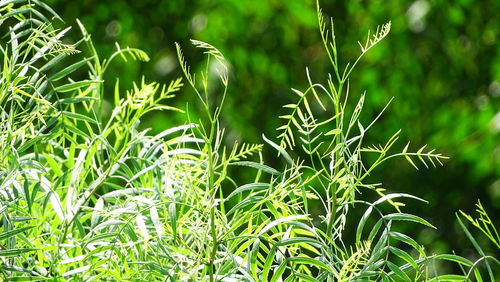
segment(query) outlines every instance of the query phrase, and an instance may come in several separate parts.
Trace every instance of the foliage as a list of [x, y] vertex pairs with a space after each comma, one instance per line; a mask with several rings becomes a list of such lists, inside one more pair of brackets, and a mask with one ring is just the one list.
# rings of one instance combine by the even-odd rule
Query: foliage
[[[186, 79], [196, 93], [203, 111], [195, 121], [191, 113], [165, 104], [183, 86], [182, 79], [174, 79], [168, 86], [142, 81], [123, 94], [116, 79], [113, 105], [110, 116], [106, 115], [104, 76], [114, 58], [148, 61], [149, 57], [142, 50], [120, 47], [107, 59], [101, 59], [85, 27], [78, 22], [83, 38], [71, 45], [63, 42], [67, 29], [56, 29], [48, 18], [58, 15], [41, 1], [0, 1], [0, 26], [7, 39], [0, 47], [3, 66], [0, 78], [0, 106], [2, 121], [0, 129], [0, 192], [2, 220], [0, 270], [5, 280], [152, 280], [337, 281], [370, 280], [396, 281], [405, 280], [466, 280], [473, 273], [478, 280], [482, 277], [493, 279], [498, 261], [480, 250], [481, 258], [475, 262], [456, 255], [430, 255], [409, 235], [398, 232], [397, 225], [415, 223], [434, 228], [426, 219], [402, 211], [404, 200], [425, 201], [410, 194], [388, 193], [378, 184], [367, 183], [367, 178], [383, 161], [402, 156], [414, 166], [439, 163], [445, 157], [422, 147], [412, 154], [407, 147], [394, 153], [391, 149], [399, 137], [399, 130], [383, 145], [364, 145], [365, 135], [379, 117], [367, 124], [360, 119], [365, 97], [361, 96], [352, 112], [348, 109], [350, 74], [359, 61], [343, 66], [338, 61], [335, 37], [318, 7], [318, 19], [323, 42], [334, 69], [325, 86], [312, 82], [308, 73], [309, 87], [306, 91], [294, 90], [298, 102], [284, 106], [292, 112], [282, 117], [278, 144], [263, 136], [263, 140], [287, 163], [282, 167], [275, 168], [263, 163], [261, 144], [236, 144], [230, 148], [224, 146], [224, 131], [219, 120], [228, 88], [228, 65], [221, 52], [210, 44], [199, 41], [192, 41], [207, 57], [206, 69], [197, 75], [191, 72], [178, 44], [177, 51]], [[161, 110], [183, 113], [185, 122], [152, 135], [138, 125], [147, 113]], [[390, 24], [385, 24], [361, 46], [360, 58], [389, 33]], [[459, 264], [463, 274], [443, 274], [432, 268], [433, 262], [446, 260]], [[251, 176], [252, 181], [245, 183], [231, 173], [236, 168]], [[358, 222], [347, 220], [347, 213], [365, 208]], [[320, 202], [322, 215], [312, 215], [310, 204]], [[75, 72], [82, 69], [88, 72], [88, 79], [74, 79]], [[378, 195], [373, 203], [360, 198], [361, 193]], [[352, 241], [344, 235], [345, 230], [356, 230]], [[92, 55], [81, 56], [83, 48]], [[480, 268], [485, 263], [487, 272]]]
[[477, 219], [472, 218], [471, 216], [467, 214], [460, 210], [461, 215], [469, 221], [485, 235], [494, 243], [496, 247], [500, 249], [500, 237], [496, 228], [494, 224], [482, 205], [480, 201], [478, 201], [477, 205], [477, 211], [480, 217]]
[[[335, 19], [337, 32], [342, 35], [337, 43], [343, 62], [356, 60], [359, 51], [352, 45], [365, 36], [365, 31], [392, 20], [391, 40], [384, 40], [379, 48], [369, 51], [355, 71], [356, 82], [350, 85], [352, 93], [367, 93], [361, 119], [372, 120], [392, 96], [396, 97], [397, 109], [393, 107], [377, 123], [382, 130], [377, 130], [366, 136], [368, 143], [382, 143], [404, 124], [408, 126], [400, 133], [401, 139], [412, 140], [412, 144], [429, 144], [453, 159], [445, 168], [416, 171], [402, 159], [384, 163], [378, 173], [378, 179], [402, 192], [415, 193], [414, 183], [419, 183], [418, 195], [430, 201], [424, 210], [410, 204], [408, 208], [444, 228], [432, 231], [410, 226], [406, 231], [414, 234], [434, 252], [447, 252], [462, 247], [465, 242], [457, 239], [453, 231], [459, 226], [448, 217], [454, 210], [470, 208], [479, 197], [486, 208], [495, 211], [500, 207], [499, 123], [500, 89], [499, 24], [496, 11], [500, 10], [500, 2], [495, 0], [475, 1], [468, 0], [356, 1], [322, 0], [323, 9]], [[144, 75], [151, 80], [166, 83], [178, 74], [174, 41], [185, 47], [185, 55], [193, 70], [200, 71], [204, 66], [200, 53], [190, 51], [189, 37], [205, 41], [219, 48], [230, 61], [229, 75], [230, 85], [220, 120], [226, 131], [226, 145], [242, 141], [260, 143], [262, 133], [270, 136], [278, 124], [279, 106], [295, 102], [288, 88], [306, 89], [309, 83], [303, 69], [306, 64], [314, 81], [325, 81], [332, 67], [318, 37], [315, 2], [310, 0], [279, 1], [259, 0], [203, 0], [107, 1], [85, 0], [74, 6], [63, 0], [48, 0], [66, 22], [71, 23], [78, 17], [92, 34], [94, 43], [102, 56], [107, 58], [114, 50], [114, 41], [122, 45], [139, 46], [152, 56], [148, 64], [117, 61], [110, 66], [106, 80], [113, 81], [115, 75], [119, 73], [121, 90], [126, 91], [138, 77]], [[156, 123], [172, 127], [183, 121], [166, 112], [153, 112], [142, 120], [142, 126], [155, 134], [161, 132]], [[183, 109], [187, 103], [194, 106], [196, 97], [185, 86], [169, 104]], [[267, 163], [274, 166], [279, 165], [278, 159], [264, 151], [263, 156]], [[112, 104], [112, 91], [106, 91], [105, 99]], [[68, 37], [77, 42], [80, 35], [73, 33]], [[492, 220], [498, 220], [498, 212], [492, 212]], [[356, 106], [353, 98], [348, 108]]]

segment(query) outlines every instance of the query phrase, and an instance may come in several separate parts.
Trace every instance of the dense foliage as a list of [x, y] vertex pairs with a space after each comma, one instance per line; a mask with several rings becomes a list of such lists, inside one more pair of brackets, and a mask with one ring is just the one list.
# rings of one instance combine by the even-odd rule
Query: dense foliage
[[[369, 178], [383, 162], [400, 156], [416, 168], [440, 164], [445, 157], [421, 145], [414, 153], [409, 142], [400, 151], [393, 148], [400, 138], [400, 130], [392, 132], [385, 143], [371, 145], [365, 140], [386, 108], [372, 120], [361, 119], [366, 96], [353, 94], [350, 81], [354, 69], [364, 56], [390, 33], [391, 22], [384, 24], [360, 43], [361, 53], [352, 63], [341, 64], [332, 22], [324, 18], [318, 6], [317, 15], [322, 42], [333, 71], [324, 84], [314, 82], [306, 69], [307, 89], [293, 89], [294, 103], [285, 104], [277, 139], [262, 137], [266, 144], [235, 143], [228, 147], [220, 119], [229, 83], [229, 66], [221, 52], [210, 44], [193, 39], [192, 44], [206, 55], [206, 67], [195, 75], [185, 60], [181, 46], [177, 44], [177, 53], [185, 78], [198, 100], [198, 112], [171, 106], [168, 102], [184, 86], [180, 77], [165, 85], [143, 79], [124, 92], [117, 77], [113, 77], [112, 106], [103, 98], [108, 95], [109, 67], [119, 59], [148, 61], [150, 56], [138, 49], [120, 46], [106, 59], [100, 56], [83, 24], [78, 22], [81, 39], [70, 44], [63, 39], [70, 28], [56, 28], [52, 23], [60, 17], [42, 1], [0, 1], [1, 60], [3, 64], [0, 79], [0, 210], [2, 217], [0, 269], [4, 279], [112, 280], [339, 281], [368, 280], [397, 281], [426, 280], [494, 280], [498, 274], [498, 260], [483, 250], [465, 223], [471, 222], [498, 248], [500, 244], [499, 235], [484, 208], [478, 203], [479, 219], [462, 212], [458, 219], [465, 235], [476, 249], [478, 257], [473, 259], [451, 254], [428, 254], [412, 235], [403, 233], [400, 226], [417, 223], [425, 228], [436, 228], [425, 219], [403, 211], [405, 201], [426, 202], [411, 194], [389, 192]], [[176, 113], [181, 122], [175, 126], [166, 126], [154, 134], [140, 126], [141, 120], [154, 110]], [[283, 162], [272, 166], [264, 162], [263, 149], [273, 151]], [[446, 261], [459, 266], [451, 275], [444, 272], [440, 265]], [[87, 78], [80, 79], [83, 69]]]
[[[500, 8], [500, 2], [495, 0], [472, 1], [468, 0], [361, 1], [321, 0], [323, 10], [335, 19], [337, 33], [342, 34], [337, 43], [344, 63], [356, 59], [357, 51], [352, 44], [363, 38], [365, 31], [390, 20], [394, 23], [389, 39], [366, 55], [363, 63], [355, 70], [356, 82], [351, 85], [352, 94], [368, 93], [362, 118], [373, 119], [391, 98], [395, 97], [398, 106], [388, 108], [388, 118], [382, 117], [378, 122], [380, 129], [366, 137], [368, 142], [381, 143], [404, 124], [401, 138], [436, 147], [453, 160], [444, 168], [417, 172], [402, 159], [384, 164], [379, 171], [379, 180], [404, 192], [414, 192], [418, 182], [418, 195], [429, 200], [425, 208], [413, 205], [407, 207], [424, 216], [441, 229], [431, 231], [414, 228], [410, 232], [418, 232], [418, 238], [426, 242], [432, 250], [449, 252], [467, 243], [455, 237], [454, 231], [460, 227], [449, 217], [457, 208], [472, 212], [475, 200], [480, 197], [488, 210], [500, 209], [499, 105], [500, 51], [498, 42], [500, 26], [496, 13]], [[234, 141], [261, 142], [261, 133], [272, 136], [278, 123], [275, 118], [281, 105], [293, 102], [289, 87], [304, 89], [308, 83], [303, 66], [308, 66], [313, 80], [324, 81], [332, 70], [317, 31], [316, 9], [314, 0], [199, 0], [109, 1], [83, 0], [77, 5], [70, 5], [64, 0], [48, 0], [69, 24], [78, 17], [93, 35], [94, 43], [102, 55], [109, 56], [114, 50], [114, 42], [142, 48], [152, 57], [148, 64], [115, 62], [110, 68], [110, 74], [120, 73], [122, 91], [132, 87], [132, 82], [142, 75], [165, 84], [180, 71], [176, 62], [174, 41], [189, 49], [189, 38], [210, 42], [230, 58], [230, 86], [220, 122], [227, 128], [227, 146]], [[177, 124], [169, 113], [154, 113], [143, 119], [143, 128], [152, 128], [153, 134], [161, 131], [155, 124]], [[188, 88], [183, 88], [172, 102], [179, 107], [195, 103]], [[202, 70], [203, 64], [199, 53], [186, 50], [186, 55], [194, 70]], [[272, 156], [264, 152], [264, 158], [274, 165], [279, 165]], [[70, 34], [70, 38], [77, 42], [79, 36]], [[491, 214], [497, 222], [499, 212]], [[105, 99], [112, 101], [112, 95], [105, 95]], [[396, 144], [400, 150], [406, 144]], [[349, 107], [356, 106], [353, 100]]]

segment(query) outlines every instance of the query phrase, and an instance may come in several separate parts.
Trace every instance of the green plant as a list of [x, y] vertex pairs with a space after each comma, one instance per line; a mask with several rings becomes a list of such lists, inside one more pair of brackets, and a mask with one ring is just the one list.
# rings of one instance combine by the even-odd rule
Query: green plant
[[[334, 69], [325, 86], [313, 82], [307, 71], [310, 87], [304, 91], [292, 90], [298, 97], [297, 103], [286, 105], [290, 113], [283, 116], [277, 143], [263, 136], [263, 140], [286, 162], [282, 168], [274, 168], [266, 165], [262, 156], [263, 144], [235, 144], [229, 148], [224, 145], [224, 130], [218, 122], [229, 84], [227, 63], [221, 52], [210, 44], [193, 40], [193, 44], [207, 55], [206, 69], [197, 76], [190, 71], [178, 44], [177, 51], [185, 77], [199, 98], [200, 118], [194, 122], [191, 113], [163, 104], [183, 86], [181, 79], [175, 79], [167, 86], [143, 81], [124, 94], [116, 81], [111, 115], [106, 114], [104, 100], [105, 93], [103, 77], [111, 61], [118, 56], [146, 61], [148, 57], [142, 50], [120, 47], [107, 61], [100, 58], [86, 29], [78, 22], [83, 39], [73, 44], [64, 44], [62, 38], [68, 29], [56, 30], [46, 15], [58, 17], [43, 1], [12, 1], [0, 2], [0, 27], [8, 40], [0, 46], [3, 67], [0, 79], [0, 107], [2, 119], [0, 130], [0, 181], [2, 224], [0, 239], [2, 243], [0, 272], [5, 280], [152, 280], [335, 281], [376, 280], [389, 281], [467, 279], [472, 270], [478, 281], [482, 274], [474, 262], [456, 255], [427, 255], [422, 247], [410, 236], [396, 231], [397, 223], [415, 223], [434, 228], [429, 222], [415, 215], [402, 212], [403, 199], [423, 200], [410, 194], [388, 193], [378, 184], [368, 183], [368, 177], [380, 163], [395, 157], [405, 157], [412, 166], [440, 163], [444, 156], [421, 148], [414, 153], [408, 152], [409, 142], [400, 152], [390, 153], [398, 138], [399, 130], [383, 145], [363, 146], [364, 136], [378, 118], [366, 125], [359, 119], [364, 101], [363, 94], [352, 112], [348, 108], [350, 75], [362, 56], [389, 34], [390, 23], [383, 25], [361, 45], [361, 54], [355, 62], [342, 67], [338, 62], [333, 23], [330, 30], [318, 7], [318, 17], [322, 39]], [[186, 122], [153, 135], [140, 127], [140, 121], [148, 112], [166, 110], [184, 115]], [[460, 264], [466, 276], [433, 272], [432, 261], [447, 260]], [[244, 170], [251, 180], [246, 183], [231, 176], [234, 169]], [[367, 207], [356, 225], [348, 214], [361, 207]], [[375, 194], [378, 200], [369, 202], [359, 197], [360, 192]], [[353, 238], [345, 238], [344, 230], [355, 230]], [[75, 79], [85, 70], [89, 79]], [[86, 58], [80, 55], [81, 48], [90, 53]], [[320, 203], [320, 209], [311, 207], [313, 203]], [[494, 275], [488, 263], [489, 278]], [[376, 155], [369, 162], [365, 155]]]
[[[490, 280], [494, 281], [496, 276], [494, 274], [495, 265], [500, 264], [500, 261], [495, 256], [489, 255], [482, 249], [480, 245], [463, 222], [460, 216], [457, 213], [457, 219], [461, 228], [480, 256], [472, 265], [467, 265], [471, 267], [466, 274], [467, 279], [471, 278], [473, 273], [477, 281], [482, 281], [483, 279], [478, 269], [481, 264], [485, 264]], [[466, 219], [475, 227], [481, 231], [495, 246], [497, 253], [500, 249], [500, 237], [497, 229], [482, 205], [480, 201], [476, 204], [477, 209], [476, 210], [480, 217], [476, 219], [460, 210], [460, 214]]]

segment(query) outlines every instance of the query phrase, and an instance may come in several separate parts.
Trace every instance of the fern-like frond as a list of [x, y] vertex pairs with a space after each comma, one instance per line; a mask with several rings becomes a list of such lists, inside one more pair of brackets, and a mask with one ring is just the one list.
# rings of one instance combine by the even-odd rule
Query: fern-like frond
[[371, 241], [364, 241], [355, 245], [354, 251], [351, 246], [350, 256], [343, 259], [342, 267], [336, 277], [337, 281], [349, 281], [358, 274], [366, 263], [368, 259], [371, 248]]
[[230, 156], [225, 156], [225, 151], [224, 151], [222, 159], [222, 164], [227, 163], [229, 163], [235, 161], [239, 161], [261, 151], [263, 146], [261, 145], [263, 144], [253, 144], [243, 143], [242, 145], [238, 145], [236, 142], [231, 151], [232, 152], [228, 155]]
[[175, 44], [177, 52], [178, 58], [178, 60], [180, 63], [181, 68], [185, 76], [190, 84], [196, 89], [195, 86], [196, 83], [195, 78], [192, 74], [191, 76], [190, 67], [185, 59], [181, 48], [179, 44], [176, 42]]
[[126, 48], [122, 49], [118, 43], [114, 43], [117, 49], [117, 51], [111, 56], [110, 61], [114, 56], [119, 55], [122, 57], [125, 62], [127, 62], [127, 55], [133, 59], [134, 60], [139, 60], [145, 62], [149, 62], [150, 58], [147, 54], [147, 53], [140, 49], [134, 48], [130, 48], [128, 45]]
[[[314, 88], [319, 86], [313, 84], [304, 92], [292, 88], [293, 93], [295, 93], [300, 99], [294, 104], [289, 104], [282, 106], [291, 111], [287, 114], [279, 116], [279, 118], [283, 119], [286, 123], [277, 128], [277, 131], [282, 132], [277, 136], [280, 140], [279, 144], [282, 149], [295, 148], [295, 138], [294, 131], [296, 130], [305, 135], [311, 134], [314, 129], [338, 117], [336, 115], [324, 121], [318, 122], [314, 115], [313, 111], [310, 106], [312, 101], [316, 102], [321, 107], [326, 110], [321, 100], [317, 94]], [[313, 93], [313, 98], [310, 99], [307, 97], [308, 93]]]
[[444, 159], [448, 159], [448, 157], [441, 155], [443, 154], [438, 153], [434, 153], [435, 149], [425, 152], [424, 151], [427, 145], [422, 146], [417, 152], [413, 153], [408, 153], [408, 149], [410, 142], [408, 142], [406, 146], [404, 148], [401, 153], [393, 155], [394, 156], [402, 155], [403, 156], [407, 159], [410, 164], [418, 170], [418, 166], [416, 165], [412, 159], [412, 157], [417, 157], [424, 166], [428, 168], [429, 167], [427, 162], [428, 162], [433, 165], [432, 166], [436, 167], [435, 161], [436, 162], [443, 166], [442, 161]]
[[365, 147], [360, 147], [360, 152], [362, 152], [379, 153], [381, 156], [385, 156], [391, 148], [399, 138], [399, 133], [400, 135], [401, 130], [398, 130], [397, 132], [390, 137], [384, 146], [380, 145], [373, 145]]
[[[319, 4], [319, 0], [316, 1], [318, 23], [321, 37], [324, 46], [328, 56], [335, 70], [335, 73], [340, 80], [340, 77], [338, 71], [337, 49], [334, 28], [333, 19], [330, 18], [330, 25], [331, 23], [330, 31], [327, 27], [327, 22]], [[329, 34], [331, 31], [331, 35]]]
[[498, 231], [495, 225], [486, 211], [482, 205], [480, 201], [476, 204], [476, 211], [480, 217], [474, 218], [468, 214], [460, 210], [460, 214], [465, 218], [477, 228], [493, 243], [494, 243], [497, 248], [500, 249], [500, 236]]
[[366, 53], [366, 52], [377, 44], [389, 34], [391, 27], [391, 23], [390, 21], [381, 26], [377, 26], [377, 27], [376, 31], [372, 36], [369, 30], [369, 33], [368, 31], [367, 38], [364, 44], [362, 44], [358, 40], [358, 43], [361, 49], [362, 54]]
[[215, 58], [218, 64], [215, 66], [215, 70], [216, 70], [223, 84], [227, 87], [228, 83], [228, 75], [229, 71], [228, 64], [222, 53], [216, 48], [212, 45], [202, 41], [190, 39], [191, 42], [195, 47], [200, 48], [205, 50], [204, 53]]
[[211, 55], [217, 59], [223, 61], [225, 61], [225, 59], [223, 55], [217, 48], [210, 44], [202, 41], [191, 39], [191, 42], [195, 47], [200, 48], [205, 50], [204, 53], [207, 54]]

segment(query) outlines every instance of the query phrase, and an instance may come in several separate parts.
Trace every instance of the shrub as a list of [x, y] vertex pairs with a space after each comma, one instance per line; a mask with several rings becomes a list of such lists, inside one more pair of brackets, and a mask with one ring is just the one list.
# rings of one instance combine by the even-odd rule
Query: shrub
[[[339, 64], [334, 34], [318, 8], [320, 33], [334, 71], [325, 86], [313, 82], [306, 71], [311, 86], [304, 91], [293, 89], [298, 102], [284, 106], [287, 110], [276, 142], [263, 136], [263, 140], [285, 162], [281, 168], [266, 166], [262, 156], [263, 144], [235, 144], [230, 148], [224, 146], [224, 130], [218, 122], [229, 81], [227, 64], [222, 54], [210, 44], [193, 40], [193, 44], [207, 55], [207, 69], [197, 76], [191, 73], [178, 45], [177, 50], [186, 80], [199, 98], [202, 110], [197, 121], [189, 113], [165, 104], [184, 84], [177, 78], [167, 86], [143, 80], [125, 93], [120, 93], [117, 79], [111, 113], [106, 113], [103, 75], [114, 58], [148, 61], [148, 55], [139, 49], [119, 47], [109, 59], [100, 58], [85, 27], [78, 21], [83, 38], [74, 44], [64, 43], [63, 38], [68, 29], [55, 29], [49, 17], [59, 18], [44, 2], [32, 1], [4, 1], [0, 3], [0, 27], [5, 35], [0, 48], [3, 65], [0, 81], [1, 136], [0, 181], [2, 224], [1, 272], [6, 280], [200, 280], [252, 281], [455, 280], [495, 278], [490, 261], [499, 262], [481, 250], [464, 224], [459, 221], [481, 256], [476, 262], [456, 255], [430, 255], [409, 235], [398, 232], [398, 224], [420, 224], [427, 228], [435, 227], [421, 217], [403, 212], [404, 200], [425, 201], [413, 195], [387, 192], [378, 184], [368, 183], [368, 177], [380, 163], [395, 157], [404, 157], [414, 167], [438, 164], [446, 157], [422, 147], [412, 154], [408, 143], [401, 152], [390, 153], [398, 138], [399, 130], [383, 145], [363, 145], [363, 138], [378, 118], [368, 123], [359, 120], [364, 101], [364, 93], [353, 110], [348, 109], [350, 75], [362, 56], [390, 33], [390, 23], [384, 24], [362, 44], [359, 59], [345, 66]], [[159, 110], [184, 113], [185, 123], [152, 136], [139, 125], [146, 113]], [[480, 220], [464, 215], [498, 245], [498, 233], [482, 208], [478, 206], [481, 212]], [[461, 274], [442, 274], [432, 266], [435, 262], [448, 260], [460, 265]], [[252, 180], [246, 183], [230, 174], [233, 169], [243, 170]], [[348, 216], [355, 209], [364, 211], [358, 221]], [[377, 199], [371, 202], [359, 197], [361, 193], [376, 195]], [[88, 71], [88, 79], [75, 79], [82, 70]], [[352, 238], [345, 236], [346, 230], [354, 234]], [[80, 55], [84, 48], [91, 56]]]

